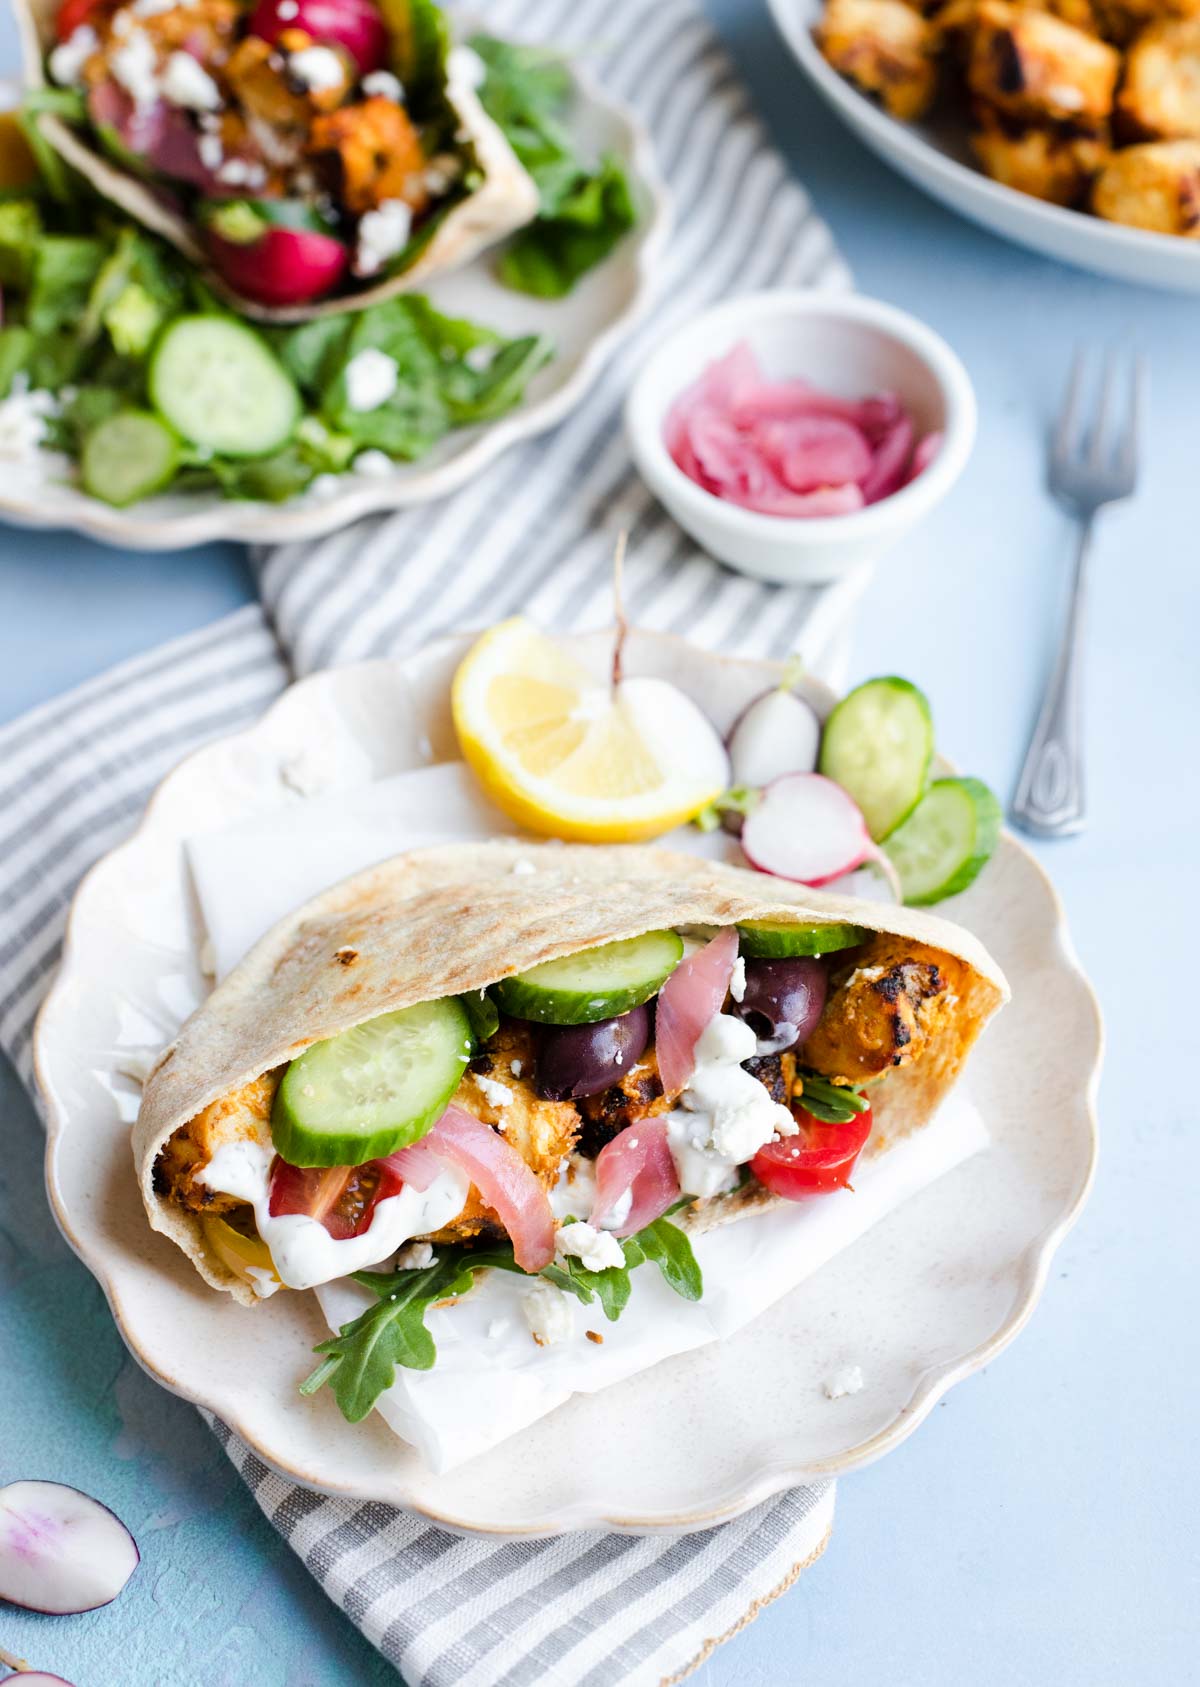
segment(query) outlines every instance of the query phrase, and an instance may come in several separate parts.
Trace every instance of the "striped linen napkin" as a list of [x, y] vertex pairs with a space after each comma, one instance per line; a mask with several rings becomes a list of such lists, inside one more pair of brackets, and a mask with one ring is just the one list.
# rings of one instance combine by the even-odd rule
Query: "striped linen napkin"
[[[742, 653], [781, 654], [798, 647], [816, 670], [834, 678], [857, 587], [771, 588], [726, 572], [701, 557], [638, 483], [621, 440], [620, 403], [634, 369], [670, 322], [732, 292], [782, 285], [848, 285], [848, 276], [822, 225], [753, 120], [730, 65], [688, 0], [495, 0], [483, 21], [497, 32], [587, 49], [590, 69], [648, 122], [675, 204], [675, 226], [648, 314], [571, 417], [551, 435], [510, 452], [453, 500], [369, 520], [324, 541], [270, 551], [256, 558], [264, 607], [252, 606], [116, 669], [0, 730], [0, 1042], [32, 1090], [31, 1025], [59, 955], [68, 902], [87, 867], [129, 833], [155, 784], [192, 748], [253, 721], [292, 677], [334, 662], [412, 651], [446, 628], [488, 622], [519, 607], [547, 627], [593, 626], [607, 618], [612, 539], [621, 526], [631, 532], [625, 591], [632, 620]], [[720, 1527], [689, 1536], [633, 1538], [593, 1531], [543, 1542], [461, 1538], [396, 1508], [329, 1499], [281, 1480], [220, 1423], [212, 1426], [265, 1512], [326, 1590], [413, 1687], [645, 1687], [681, 1679], [819, 1556], [833, 1523], [833, 1483], [791, 1491]]]

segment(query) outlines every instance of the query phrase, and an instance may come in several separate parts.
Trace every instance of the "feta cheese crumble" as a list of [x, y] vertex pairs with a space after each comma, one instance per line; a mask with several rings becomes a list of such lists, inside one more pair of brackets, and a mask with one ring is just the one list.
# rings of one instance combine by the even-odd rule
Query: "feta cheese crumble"
[[570, 1338], [574, 1328], [574, 1312], [572, 1299], [552, 1284], [538, 1280], [522, 1295], [522, 1311], [533, 1339], [539, 1346], [555, 1345]]
[[223, 102], [217, 85], [197, 60], [189, 53], [177, 50], [170, 55], [161, 79], [161, 90], [164, 97], [175, 106], [200, 111], [216, 111]]
[[221, 138], [218, 134], [210, 132], [201, 132], [197, 144], [197, 151], [201, 162], [205, 169], [213, 172], [218, 171], [224, 162], [224, 152]]
[[486, 79], [487, 73], [485, 64], [478, 54], [468, 46], [457, 46], [450, 51], [447, 60], [447, 78], [450, 82], [473, 89], [479, 88]]
[[377, 348], [367, 347], [357, 353], [346, 366], [345, 375], [347, 402], [352, 410], [362, 412], [375, 410], [385, 403], [395, 392], [398, 384], [398, 368], [395, 360]]
[[366, 212], [359, 223], [355, 263], [356, 273], [360, 276], [367, 276], [377, 273], [389, 259], [402, 250], [410, 237], [412, 225], [412, 210], [403, 200], [385, 200], [377, 209]]
[[345, 80], [345, 73], [342, 61], [333, 49], [320, 45], [303, 48], [297, 52], [289, 54], [287, 64], [289, 75], [309, 91], [320, 92], [340, 87]]
[[45, 439], [47, 420], [57, 414], [60, 402], [52, 392], [42, 389], [29, 390], [18, 378], [14, 378], [12, 390], [0, 403], [0, 461], [29, 463], [34, 460]]
[[509, 1087], [491, 1078], [476, 1074], [476, 1082], [487, 1103], [498, 1109], [502, 1109], [513, 1102], [514, 1092]]
[[[369, 96], [379, 96], [401, 105], [405, 99], [403, 86], [397, 77], [387, 70], [381, 69], [371, 72], [362, 79], [361, 86], [363, 92]], [[281, 4], [278, 15], [283, 16]], [[283, 4], [287, 4], [290, 0], [283, 0]]]
[[417, 1241], [410, 1243], [399, 1251], [396, 1257], [395, 1268], [399, 1270], [428, 1268], [434, 1262], [434, 1249], [428, 1241]]
[[520, 858], [512, 864], [511, 872], [513, 876], [528, 876], [536, 874], [537, 870], [535, 864], [526, 858]]
[[51, 75], [55, 82], [64, 86], [74, 85], [80, 80], [83, 67], [86, 62], [99, 47], [99, 39], [94, 28], [85, 24], [76, 28], [67, 40], [59, 45], [50, 53], [48, 62]]
[[746, 970], [744, 957], [740, 955], [735, 959], [730, 981], [730, 994], [733, 1000], [739, 1004], [744, 1001], [746, 990]]
[[864, 1378], [861, 1366], [846, 1366], [826, 1379], [823, 1386], [826, 1397], [831, 1401], [860, 1392], [864, 1385]]
[[585, 1222], [576, 1222], [562, 1227], [555, 1233], [555, 1252], [561, 1257], [571, 1256], [579, 1258], [584, 1268], [590, 1271], [600, 1271], [613, 1267], [623, 1267], [625, 1262], [623, 1251], [615, 1236], [606, 1230], [600, 1230]]
[[682, 1191], [705, 1198], [735, 1187], [737, 1169], [774, 1138], [797, 1134], [798, 1127], [789, 1109], [773, 1101], [764, 1085], [740, 1065], [756, 1053], [757, 1040], [749, 1025], [731, 1015], [717, 1014], [697, 1039], [694, 1071], [679, 1099], [680, 1106], [667, 1115], [668, 1140]]
[[382, 478], [391, 474], [394, 466], [392, 459], [383, 451], [376, 449], [368, 449], [357, 454], [353, 462], [353, 469], [355, 473], [372, 478]]
[[131, 96], [139, 110], [154, 106], [160, 95], [156, 50], [149, 36], [139, 29], [132, 27], [123, 32], [118, 32], [116, 26], [124, 14], [118, 13], [114, 21], [114, 33], [124, 33], [123, 44], [110, 54], [110, 68], [114, 77]]

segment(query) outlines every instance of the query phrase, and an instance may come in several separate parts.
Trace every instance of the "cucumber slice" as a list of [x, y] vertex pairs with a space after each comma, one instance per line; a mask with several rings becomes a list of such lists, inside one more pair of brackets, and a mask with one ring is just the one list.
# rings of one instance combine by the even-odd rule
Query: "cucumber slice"
[[149, 394], [156, 409], [185, 439], [223, 455], [238, 458], [268, 455], [289, 440], [302, 410], [297, 389], [260, 335], [233, 318], [213, 314], [179, 317], [164, 331], [153, 352], [148, 371]]
[[846, 923], [752, 921], [739, 924], [740, 952], [744, 958], [783, 958], [817, 956], [854, 946], [864, 941], [870, 935], [865, 928]]
[[973, 882], [996, 848], [1003, 816], [998, 799], [982, 781], [967, 777], [936, 780], [908, 819], [888, 838], [887, 853], [899, 873], [904, 901], [913, 905], [930, 905], [963, 890]]
[[876, 842], [887, 837], [916, 806], [925, 791], [934, 744], [932, 718], [927, 699], [914, 685], [895, 676], [870, 680], [849, 693], [828, 717], [823, 733], [819, 771], [840, 784], [856, 801]]
[[157, 493], [170, 483], [178, 468], [180, 455], [178, 439], [164, 423], [148, 412], [131, 409], [117, 412], [91, 428], [84, 441], [80, 458], [82, 485], [88, 493], [116, 507], [124, 507]]
[[539, 965], [497, 983], [490, 988], [502, 1011], [516, 1017], [557, 1025], [592, 1023], [617, 1016], [648, 1000], [656, 993], [683, 956], [683, 941], [674, 931], [662, 930], [604, 945]]
[[296, 1166], [356, 1165], [385, 1156], [419, 1139], [436, 1123], [461, 1080], [471, 1054], [470, 1022], [460, 1002], [453, 997], [388, 1013], [310, 1047], [288, 1066], [276, 1096], [270, 1121], [274, 1146], [283, 1159]]

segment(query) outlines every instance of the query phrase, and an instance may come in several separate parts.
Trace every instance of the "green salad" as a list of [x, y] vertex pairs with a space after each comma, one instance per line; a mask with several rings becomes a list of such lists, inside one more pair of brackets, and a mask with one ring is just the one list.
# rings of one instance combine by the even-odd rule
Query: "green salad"
[[164, 490], [215, 490], [229, 497], [282, 501], [304, 491], [322, 474], [386, 472], [391, 461], [421, 459], [452, 430], [493, 420], [519, 403], [531, 378], [552, 356], [551, 342], [539, 334], [508, 339], [481, 325], [446, 317], [420, 295], [400, 295], [364, 310], [279, 329], [250, 324], [221, 307], [186, 263], [169, 248], [101, 202], [81, 196], [67, 204], [31, 197], [0, 202], [0, 282], [4, 295], [4, 325], [0, 330], [0, 399], [21, 401], [35, 443], [64, 452], [77, 463], [84, 490], [119, 507]]
[[[85, 492], [119, 508], [167, 490], [281, 502], [309, 490], [332, 490], [332, 475], [387, 475], [394, 463], [421, 460], [454, 430], [489, 423], [521, 404], [531, 380], [553, 357], [553, 343], [539, 332], [509, 338], [482, 324], [446, 316], [421, 294], [395, 295], [369, 307], [282, 327], [245, 319], [214, 295], [187, 259], [77, 179], [38, 137], [30, 109], [25, 125], [41, 174], [25, 187], [4, 189], [0, 198], [0, 427], [11, 457], [55, 450], [70, 458]], [[540, 213], [489, 260], [502, 284], [545, 299], [566, 295], [637, 223], [633, 198], [622, 166], [613, 156], [585, 162], [563, 123], [573, 83], [559, 56], [480, 35], [469, 43], [483, 64], [481, 99], [538, 187]], [[39, 110], [81, 98], [75, 91], [45, 89], [30, 97]], [[227, 219], [250, 206], [229, 199], [222, 210]]]

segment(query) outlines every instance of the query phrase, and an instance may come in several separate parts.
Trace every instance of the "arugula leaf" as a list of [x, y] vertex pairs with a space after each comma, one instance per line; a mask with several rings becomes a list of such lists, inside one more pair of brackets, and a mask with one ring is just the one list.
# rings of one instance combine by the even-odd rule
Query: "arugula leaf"
[[33, 259], [25, 317], [28, 326], [38, 335], [49, 334], [79, 322], [85, 310], [91, 289], [106, 256], [105, 242], [97, 238], [73, 235], [45, 235], [39, 240]]
[[38, 207], [31, 199], [19, 199], [0, 204], [0, 285], [25, 289], [32, 272], [34, 256], [43, 234], [43, 223]]
[[396, 1366], [421, 1370], [434, 1366], [437, 1348], [424, 1322], [428, 1310], [438, 1302], [467, 1294], [479, 1273], [494, 1268], [522, 1276], [539, 1276], [587, 1305], [597, 1300], [607, 1320], [615, 1322], [631, 1298], [630, 1271], [649, 1261], [656, 1264], [669, 1287], [689, 1301], [699, 1300], [703, 1290], [701, 1271], [685, 1233], [662, 1217], [622, 1243], [625, 1266], [588, 1271], [574, 1255], [551, 1263], [536, 1274], [526, 1273], [515, 1261], [510, 1243], [500, 1241], [482, 1248], [442, 1247], [432, 1265], [387, 1273], [357, 1272], [353, 1279], [376, 1294], [378, 1302], [313, 1351], [326, 1356], [300, 1386], [300, 1393], [310, 1396], [328, 1383], [347, 1421], [360, 1421], [394, 1380]]
[[660, 1218], [637, 1233], [636, 1241], [645, 1257], [657, 1265], [666, 1283], [685, 1300], [696, 1301], [702, 1297], [703, 1287], [702, 1274], [688, 1238], [681, 1229], [664, 1218]]
[[499, 279], [516, 289], [548, 299], [565, 296], [586, 272], [605, 259], [638, 219], [624, 167], [614, 155], [606, 155], [595, 174], [581, 174], [571, 189], [560, 198], [551, 213], [543, 213], [535, 222], [517, 234], [498, 262]]
[[481, 103], [506, 136], [517, 157], [539, 190], [540, 215], [513, 238], [496, 265], [499, 278], [514, 289], [549, 299], [567, 295], [584, 273], [605, 259], [638, 218], [625, 169], [615, 156], [607, 153], [593, 171], [585, 167], [559, 118], [571, 99], [572, 83], [565, 61], [543, 49], [512, 44], [478, 34], [469, 43], [484, 62], [487, 74], [480, 90]]
[[842, 1123], [867, 1110], [870, 1105], [868, 1100], [852, 1088], [834, 1084], [818, 1074], [806, 1070], [801, 1073], [801, 1105], [818, 1121], [826, 1123]]
[[476, 1267], [458, 1250], [449, 1250], [430, 1267], [386, 1274], [358, 1273], [354, 1277], [381, 1297], [375, 1304], [314, 1351], [328, 1356], [299, 1387], [306, 1396], [328, 1383], [346, 1420], [360, 1422], [394, 1380], [396, 1365], [419, 1370], [431, 1369], [436, 1359], [436, 1347], [423, 1321], [429, 1308], [437, 1301], [467, 1293], [473, 1284]]
[[450, 47], [450, 33], [447, 21], [436, 0], [382, 0], [382, 10], [389, 37], [392, 68], [406, 90], [407, 103], [420, 106], [443, 89], [446, 77], [446, 62]]

